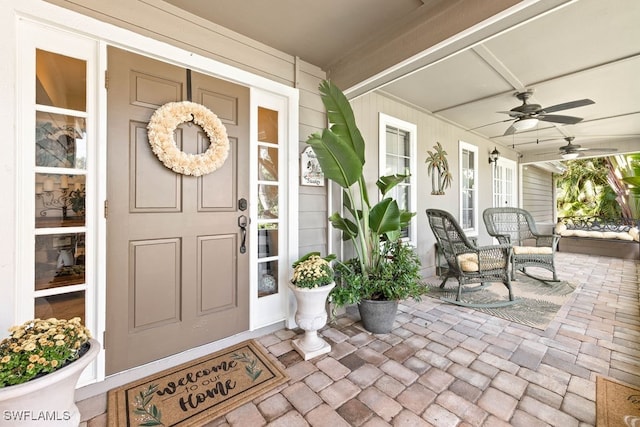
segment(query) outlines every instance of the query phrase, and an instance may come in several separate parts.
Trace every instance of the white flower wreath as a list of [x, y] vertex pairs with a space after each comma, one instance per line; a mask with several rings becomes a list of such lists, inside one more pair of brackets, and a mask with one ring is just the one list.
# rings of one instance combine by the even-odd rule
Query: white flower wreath
[[[188, 101], [181, 102], [171, 102], [163, 105], [154, 112], [147, 127], [149, 143], [158, 159], [168, 168], [178, 173], [186, 175], [200, 176], [214, 171], [222, 166], [228, 155], [229, 145], [226, 129], [218, 117], [205, 106]], [[191, 120], [202, 127], [210, 141], [210, 146], [203, 154], [188, 154], [178, 149], [173, 137], [174, 131], [179, 124]]]

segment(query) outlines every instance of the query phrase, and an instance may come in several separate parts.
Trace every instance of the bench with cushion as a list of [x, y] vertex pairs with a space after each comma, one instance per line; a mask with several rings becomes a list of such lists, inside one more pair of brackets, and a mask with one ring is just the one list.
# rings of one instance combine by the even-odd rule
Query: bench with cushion
[[636, 219], [594, 217], [590, 216], [560, 218], [555, 228], [555, 232], [563, 237], [559, 249], [566, 252], [582, 253], [631, 259], [640, 259], [640, 241], [639, 237], [640, 220]]

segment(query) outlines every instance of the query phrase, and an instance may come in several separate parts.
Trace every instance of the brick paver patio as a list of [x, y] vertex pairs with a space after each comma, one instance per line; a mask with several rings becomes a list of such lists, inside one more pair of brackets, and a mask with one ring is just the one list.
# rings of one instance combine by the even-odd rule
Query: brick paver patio
[[402, 304], [391, 334], [373, 335], [362, 329], [356, 312], [350, 310], [324, 329], [321, 334], [332, 344], [332, 353], [305, 362], [290, 346], [299, 331], [281, 330], [258, 339], [286, 368], [291, 379], [288, 383], [208, 424], [218, 426], [391, 426], [592, 426], [596, 425], [595, 386], [596, 375], [606, 376], [640, 387], [639, 261], [565, 253], [557, 253], [558, 277], [579, 285], [571, 297], [544, 331], [532, 328], [426, 297], [420, 302], [407, 301]]

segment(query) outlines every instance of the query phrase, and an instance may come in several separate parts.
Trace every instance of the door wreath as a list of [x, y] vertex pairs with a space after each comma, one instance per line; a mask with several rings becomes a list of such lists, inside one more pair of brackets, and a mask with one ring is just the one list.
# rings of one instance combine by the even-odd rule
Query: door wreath
[[[228, 156], [229, 144], [226, 129], [218, 117], [211, 111], [203, 105], [187, 101], [166, 103], [154, 112], [147, 127], [149, 143], [153, 151], [160, 161], [168, 168], [180, 174], [198, 176], [204, 175], [214, 171], [222, 166]], [[175, 129], [180, 123], [192, 121], [202, 127], [210, 141], [210, 145], [204, 153], [198, 154], [189, 154], [182, 151], [178, 148], [173, 137]]]

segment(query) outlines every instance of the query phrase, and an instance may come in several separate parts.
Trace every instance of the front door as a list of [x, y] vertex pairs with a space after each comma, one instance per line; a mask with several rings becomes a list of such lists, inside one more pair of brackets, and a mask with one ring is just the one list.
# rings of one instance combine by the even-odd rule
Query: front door
[[[238, 226], [238, 217], [248, 215], [239, 199], [249, 199], [249, 88], [191, 71], [189, 86], [186, 69], [114, 48], [108, 48], [107, 230], [107, 256], [106, 373], [111, 374], [244, 331], [249, 329], [249, 280], [248, 237], [244, 242], [246, 248], [241, 252], [244, 232]], [[191, 90], [192, 101], [205, 106], [218, 116], [226, 128], [230, 144], [229, 155], [221, 168], [201, 177], [181, 175], [165, 167], [153, 153], [148, 142], [146, 126], [153, 112], [165, 103], [186, 100]], [[202, 128], [192, 123], [183, 123], [173, 132], [178, 148], [187, 153], [203, 153], [210, 143]]]

